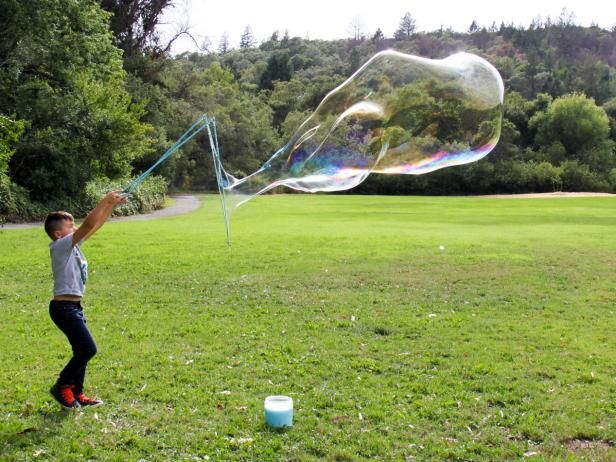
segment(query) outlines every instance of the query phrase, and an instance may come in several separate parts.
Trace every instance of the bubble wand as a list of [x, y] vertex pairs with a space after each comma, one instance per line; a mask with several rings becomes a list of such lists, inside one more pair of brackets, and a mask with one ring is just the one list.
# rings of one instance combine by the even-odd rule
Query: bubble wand
[[124, 194], [129, 195], [140, 186], [156, 167], [168, 158], [200, 132], [202, 130], [207, 127], [208, 121], [207, 117], [205, 114], [200, 117], [197, 120], [172, 146], [147, 170], [131, 181], [123, 190]]
[[123, 190], [123, 194], [128, 196], [134, 192], [145, 180], [152, 172], [155, 168], [167, 159], [204, 129], [207, 129], [210, 146], [214, 164], [217, 182], [225, 225], [226, 237], [228, 246], [230, 247], [230, 242], [229, 223], [225, 198], [224, 189], [226, 182], [223, 181], [223, 174], [226, 174], [223, 169], [221, 164], [219, 147], [215, 119], [214, 117], [210, 118], [206, 114], [202, 114], [194, 123], [155, 163], [148, 169], [132, 180]]

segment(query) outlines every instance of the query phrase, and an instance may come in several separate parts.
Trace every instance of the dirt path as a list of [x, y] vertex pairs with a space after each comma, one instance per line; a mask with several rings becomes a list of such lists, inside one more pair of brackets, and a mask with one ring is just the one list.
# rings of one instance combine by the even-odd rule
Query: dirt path
[[481, 195], [475, 197], [500, 198], [563, 198], [586, 197], [616, 197], [616, 194], [605, 193], [589, 192], [554, 192], [552, 193], [539, 193], [517, 194], [513, 194]]
[[[178, 195], [170, 197], [175, 200], [175, 203], [169, 207], [146, 214], [112, 218], [110, 221], [135, 221], [148, 220], [167, 217], [187, 213], [199, 208], [201, 204], [198, 198], [192, 195]], [[6, 224], [4, 226], [0, 225], [0, 229], [23, 229], [43, 227], [43, 222], [36, 222], [34, 223]]]

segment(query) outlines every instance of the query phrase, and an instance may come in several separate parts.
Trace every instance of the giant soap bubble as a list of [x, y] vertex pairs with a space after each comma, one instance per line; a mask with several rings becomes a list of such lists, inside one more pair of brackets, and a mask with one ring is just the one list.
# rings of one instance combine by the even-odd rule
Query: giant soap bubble
[[469, 163], [483, 158], [494, 148], [500, 136], [503, 106], [503, 82], [496, 69], [485, 60], [473, 54], [459, 53], [444, 59], [432, 60], [388, 50], [376, 54], [346, 81], [326, 95], [313, 114], [304, 121], [285, 146], [279, 150], [258, 170], [245, 178], [237, 179], [225, 172], [216, 148], [215, 160], [220, 186], [224, 195], [226, 218], [235, 207], [258, 195], [278, 186], [309, 192], [347, 190], [361, 183], [370, 173], [393, 174], [424, 174], [441, 168]]

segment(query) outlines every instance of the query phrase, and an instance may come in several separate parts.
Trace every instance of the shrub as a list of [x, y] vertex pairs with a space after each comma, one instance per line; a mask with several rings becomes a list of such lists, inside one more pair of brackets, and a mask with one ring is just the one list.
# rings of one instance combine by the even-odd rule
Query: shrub
[[611, 189], [611, 192], [616, 193], [616, 168], [615, 168], [611, 170], [609, 174], [609, 181]]
[[608, 182], [601, 178], [595, 173], [591, 171], [587, 165], [581, 164], [576, 161], [566, 161], [561, 165], [562, 171], [561, 177], [563, 186], [563, 190], [570, 191], [607, 191], [609, 188]]
[[[155, 176], [150, 176], [131, 194], [127, 203], [119, 207], [114, 210], [114, 216], [124, 216], [151, 212], [152, 211], [163, 207], [167, 190], [167, 182], [163, 177]], [[86, 195], [85, 204], [87, 210], [91, 210], [100, 200], [103, 195], [112, 190], [122, 190], [125, 184], [117, 181], [103, 180], [99, 179], [94, 181], [89, 182], [86, 186]]]
[[0, 175], [0, 225], [9, 222], [19, 222], [33, 220], [39, 218], [39, 212], [34, 204], [30, 201], [27, 190], [10, 182], [8, 176], [4, 175]]
[[[5, 176], [0, 175], [0, 223], [13, 222], [38, 221], [43, 220], [51, 210], [67, 210], [76, 217], [84, 217], [100, 200], [108, 192], [114, 190], [120, 190], [126, 185], [118, 181], [98, 180], [89, 182], [86, 186], [84, 194], [78, 197], [65, 197], [43, 201], [32, 201], [26, 189], [13, 183]], [[150, 212], [163, 207], [167, 190], [167, 181], [161, 177], [149, 177], [130, 197], [126, 204], [114, 210], [113, 216], [124, 216]]]

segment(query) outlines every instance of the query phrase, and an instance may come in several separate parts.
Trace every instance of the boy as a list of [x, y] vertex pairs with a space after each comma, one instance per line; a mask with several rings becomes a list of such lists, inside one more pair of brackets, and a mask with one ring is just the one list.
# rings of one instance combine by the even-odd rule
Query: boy
[[86, 319], [80, 303], [84, 293], [87, 276], [87, 262], [80, 248], [81, 244], [98, 230], [110, 216], [115, 206], [126, 202], [125, 196], [116, 191], [108, 193], [88, 215], [80, 227], [76, 228], [72, 215], [66, 212], [53, 212], [48, 215], [45, 222], [45, 230], [51, 239], [50, 251], [54, 282], [54, 297], [49, 306], [51, 319], [67, 337], [72, 347], [73, 356], [62, 371], [56, 383], [50, 390], [51, 395], [65, 408], [70, 409], [86, 406], [101, 405], [102, 401], [87, 397], [83, 391], [84, 380], [87, 363], [97, 352], [96, 345], [86, 325]]

